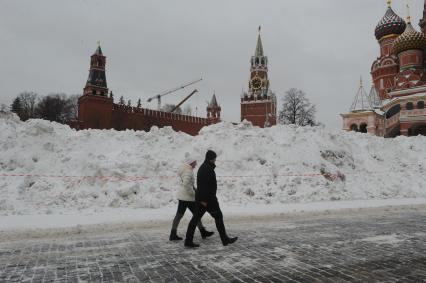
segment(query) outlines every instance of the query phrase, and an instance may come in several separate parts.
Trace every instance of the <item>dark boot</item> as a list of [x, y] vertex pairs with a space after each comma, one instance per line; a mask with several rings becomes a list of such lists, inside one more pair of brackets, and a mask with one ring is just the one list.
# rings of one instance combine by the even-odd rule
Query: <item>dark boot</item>
[[200, 229], [200, 234], [201, 232], [202, 239], [206, 239], [206, 238], [211, 236], [215, 233], [213, 232], [208, 231], [204, 228], [202, 229]]
[[177, 235], [177, 231], [175, 230], [171, 230], [171, 231], [170, 235], [169, 240], [172, 241], [182, 240], [182, 238]]
[[229, 237], [222, 242], [223, 244], [223, 246], [228, 246], [226, 245], [231, 244], [237, 241], [238, 237], [229, 238]]
[[195, 244], [195, 243], [191, 241], [192, 242], [185, 241], [185, 242], [184, 246], [190, 248], [197, 248], [201, 245]]

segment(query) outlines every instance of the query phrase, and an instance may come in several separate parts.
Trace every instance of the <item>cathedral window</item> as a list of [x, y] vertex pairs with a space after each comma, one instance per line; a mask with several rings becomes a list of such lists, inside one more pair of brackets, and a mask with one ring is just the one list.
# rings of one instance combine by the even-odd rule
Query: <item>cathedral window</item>
[[364, 123], [360, 125], [359, 132], [363, 133], [367, 133], [367, 124]]
[[353, 131], [358, 132], [358, 126], [356, 124], [352, 124], [350, 127], [350, 130]]
[[425, 105], [424, 101], [419, 101], [417, 104], [417, 108], [420, 109], [424, 109]]
[[412, 102], [408, 102], [406, 105], [406, 109], [409, 110], [413, 110], [414, 107]]

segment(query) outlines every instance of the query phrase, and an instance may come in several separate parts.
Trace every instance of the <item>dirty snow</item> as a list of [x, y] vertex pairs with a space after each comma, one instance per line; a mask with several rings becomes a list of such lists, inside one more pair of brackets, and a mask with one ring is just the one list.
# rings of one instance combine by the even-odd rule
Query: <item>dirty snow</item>
[[407, 238], [401, 235], [393, 234], [389, 234], [391, 235], [381, 235], [370, 237], [364, 238], [357, 241], [359, 241], [372, 242], [370, 243], [380, 244], [397, 245], [407, 240]]
[[[2, 113], [0, 119], [0, 215], [66, 214], [89, 210], [95, 213], [114, 208], [138, 209], [171, 208], [176, 204], [175, 193], [179, 185], [175, 173], [188, 152], [193, 155], [201, 162], [207, 149], [213, 149], [218, 153], [216, 173], [219, 187], [218, 194], [223, 206], [242, 207], [276, 205], [331, 201], [373, 200], [426, 197], [425, 181], [426, 151], [426, 137], [384, 139], [364, 134], [329, 130], [319, 127], [276, 126], [266, 129], [260, 129], [248, 123], [233, 124], [225, 122], [204, 128], [197, 137], [175, 132], [169, 127], [159, 129], [154, 127], [150, 132], [137, 131], [91, 130], [75, 131], [66, 126], [42, 120], [30, 120], [22, 123], [16, 116]], [[321, 174], [325, 175], [297, 176], [301, 174]], [[339, 172], [340, 178], [329, 177]], [[48, 175], [51, 177], [41, 177], [36, 175]], [[9, 176], [23, 174], [30, 176]]]

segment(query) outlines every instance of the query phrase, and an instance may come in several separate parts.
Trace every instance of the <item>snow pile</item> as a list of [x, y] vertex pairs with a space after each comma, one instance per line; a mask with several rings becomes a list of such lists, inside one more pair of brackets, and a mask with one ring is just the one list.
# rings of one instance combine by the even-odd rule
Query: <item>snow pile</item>
[[[222, 202], [233, 205], [248, 204], [282, 204], [286, 203], [338, 200], [426, 197], [425, 181], [426, 147], [426, 137], [384, 139], [362, 134], [326, 130], [322, 128], [279, 126], [261, 130], [246, 123], [237, 124], [223, 123], [204, 128], [197, 137], [175, 132], [170, 128], [154, 128], [149, 132], [98, 130], [75, 131], [66, 126], [41, 120], [20, 121], [14, 115], [0, 114], [0, 215], [46, 213], [73, 211], [88, 208], [101, 209], [106, 207], [159, 208], [175, 203], [175, 193], [179, 185], [176, 172], [187, 153], [192, 153], [201, 163], [207, 149], [214, 149], [218, 154], [216, 171], [219, 185], [218, 195]], [[326, 174], [337, 172], [344, 174], [335, 180]], [[303, 173], [325, 174], [310, 176], [288, 176]], [[30, 176], [9, 176], [23, 173]], [[41, 177], [33, 175], [48, 175], [54, 177]], [[54, 176], [72, 176], [65, 178], [58, 178]]]

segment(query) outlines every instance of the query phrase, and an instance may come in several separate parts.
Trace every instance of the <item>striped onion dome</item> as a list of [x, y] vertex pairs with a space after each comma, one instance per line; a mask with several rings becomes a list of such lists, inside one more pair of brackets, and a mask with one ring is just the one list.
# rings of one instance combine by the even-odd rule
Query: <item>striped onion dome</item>
[[379, 40], [386, 36], [394, 34], [399, 35], [403, 33], [406, 27], [406, 25], [405, 21], [394, 12], [389, 4], [386, 12], [383, 18], [380, 20], [375, 29], [375, 35], [377, 40]]
[[398, 54], [405, 51], [410, 50], [425, 50], [426, 48], [426, 37], [423, 33], [416, 31], [412, 25], [411, 26], [411, 22], [408, 22], [405, 30], [403, 34], [402, 34], [395, 40], [393, 48], [395, 54]]

